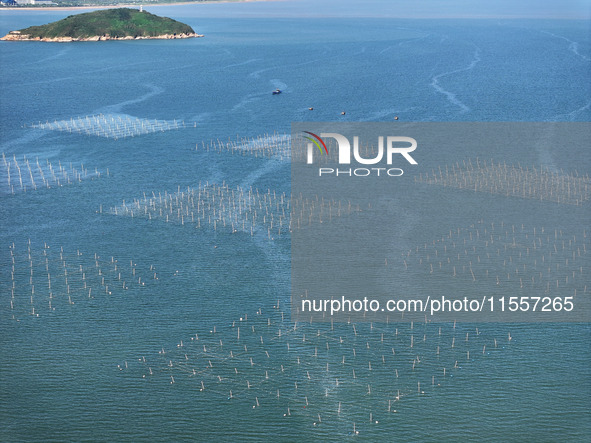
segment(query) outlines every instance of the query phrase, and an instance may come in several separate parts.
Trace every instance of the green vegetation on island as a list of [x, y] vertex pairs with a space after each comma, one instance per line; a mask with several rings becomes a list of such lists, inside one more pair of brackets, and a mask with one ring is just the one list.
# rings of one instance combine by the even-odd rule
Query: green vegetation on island
[[12, 31], [2, 40], [30, 40], [53, 41], [78, 41], [124, 39], [165, 38], [179, 38], [198, 37], [194, 30], [188, 25], [166, 17], [160, 17], [145, 11], [127, 8], [116, 8], [85, 13], [69, 16], [61, 20], [41, 26], [33, 26], [16, 31]]

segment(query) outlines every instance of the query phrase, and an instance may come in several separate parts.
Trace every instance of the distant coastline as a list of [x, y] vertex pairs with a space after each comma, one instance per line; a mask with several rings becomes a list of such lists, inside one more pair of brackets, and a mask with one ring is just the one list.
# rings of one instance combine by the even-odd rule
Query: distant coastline
[[182, 2], [158, 2], [148, 1], [145, 3], [124, 3], [109, 5], [100, 4], [94, 5], [68, 6], [61, 6], [41, 5], [37, 7], [25, 6], [6, 6], [0, 7], [0, 11], [45, 11], [49, 10], [54, 11], [72, 11], [88, 9], [97, 9], [130, 8], [136, 8], [143, 4], [144, 7], [157, 6], [168, 6], [193, 5], [223, 3], [242, 3], [259, 2], [280, 1], [282, 0], [202, 0], [204, 1]]

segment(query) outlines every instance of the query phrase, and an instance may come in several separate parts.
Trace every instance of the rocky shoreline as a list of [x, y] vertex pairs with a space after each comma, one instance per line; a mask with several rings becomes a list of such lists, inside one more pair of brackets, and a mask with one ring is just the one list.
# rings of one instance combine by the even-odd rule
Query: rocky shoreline
[[0, 39], [2, 41], [30, 41], [53, 42], [72, 42], [95, 41], [124, 40], [135, 40], [158, 39], [180, 39], [204, 37], [204, 35], [195, 33], [167, 34], [155, 36], [136, 36], [114, 37], [107, 34], [100, 36], [96, 36], [80, 38], [66, 37], [56, 37], [52, 38], [48, 37], [37, 37], [31, 38], [29, 34], [22, 34], [18, 31], [12, 31]]

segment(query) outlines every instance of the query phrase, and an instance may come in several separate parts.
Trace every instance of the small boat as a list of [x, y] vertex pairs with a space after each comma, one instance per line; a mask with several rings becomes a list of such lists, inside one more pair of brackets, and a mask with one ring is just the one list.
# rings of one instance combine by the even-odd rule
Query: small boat
[[275, 95], [280, 94], [283, 92], [279, 89], [277, 89], [273, 91], [272, 94]]

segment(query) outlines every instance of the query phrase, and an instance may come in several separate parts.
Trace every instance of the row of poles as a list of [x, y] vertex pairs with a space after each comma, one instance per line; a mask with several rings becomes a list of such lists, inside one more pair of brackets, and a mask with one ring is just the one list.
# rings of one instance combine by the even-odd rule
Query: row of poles
[[[39, 188], [50, 188], [53, 186], [61, 186], [76, 183], [88, 178], [99, 178], [103, 175], [96, 167], [94, 171], [90, 171], [81, 163], [78, 167], [71, 162], [65, 167], [59, 160], [57, 166], [52, 165], [48, 159], [40, 162], [38, 157], [30, 161], [25, 155], [20, 161], [20, 165], [15, 155], [11, 158], [2, 153], [2, 160], [6, 174], [6, 184], [9, 193], [14, 194], [18, 191], [27, 192], [27, 190], [36, 190]], [[108, 168], [105, 175], [110, 176]]]
[[147, 194], [129, 204], [124, 201], [121, 205], [110, 209], [110, 214], [154, 219], [183, 224], [192, 224], [199, 228], [207, 226], [215, 230], [219, 228], [229, 230], [233, 233], [246, 232], [252, 235], [259, 229], [265, 230], [270, 239], [275, 235], [282, 235], [309, 225], [329, 221], [333, 218], [359, 211], [358, 207], [349, 202], [319, 197], [291, 196], [286, 193], [272, 190], [261, 191], [251, 186], [247, 189], [239, 186], [231, 187], [224, 182], [220, 185], [207, 182], [196, 187], [179, 188], [175, 193], [162, 192]]
[[451, 324], [405, 323], [291, 323], [287, 314], [280, 310], [278, 301], [268, 315], [263, 315], [262, 308], [253, 315], [244, 315], [230, 325], [214, 326], [195, 333], [168, 349], [162, 348], [157, 355], [140, 357], [133, 361], [118, 365], [120, 371], [149, 380], [153, 378], [172, 384], [182, 383], [183, 389], [195, 389], [204, 395], [212, 394], [211, 401], [234, 401], [236, 406], [256, 408], [267, 407], [276, 414], [286, 417], [293, 415], [309, 417], [313, 426], [331, 418], [368, 413], [373, 424], [373, 415], [385, 416], [404, 407], [404, 399], [427, 395], [450, 380], [463, 366], [506, 346], [512, 338], [509, 333], [506, 340], [497, 340], [477, 328]]
[[414, 179], [418, 183], [424, 183], [433, 185], [471, 190], [478, 192], [482, 192], [574, 205], [581, 205], [591, 197], [591, 180], [588, 175], [581, 176], [577, 173], [566, 174], [562, 171], [555, 172], [543, 167], [524, 167], [520, 165], [508, 165], [504, 162], [484, 161], [477, 159], [473, 164], [471, 160], [459, 162], [441, 167], [428, 173], [421, 173]]
[[39, 123], [32, 125], [33, 128], [98, 136], [115, 139], [130, 137], [156, 132], [161, 132], [185, 128], [186, 126], [184, 121], [178, 121], [175, 119], [171, 121], [139, 118], [127, 115], [111, 114], [101, 114], [97, 115], [74, 118], [67, 120], [56, 120], [53, 122]]
[[577, 234], [567, 234], [561, 229], [548, 230], [543, 227], [528, 227], [520, 225], [490, 222], [486, 224], [481, 219], [477, 224], [467, 227], [450, 229], [448, 233], [423, 245], [418, 245], [403, 254], [402, 265], [405, 271], [435, 276], [438, 280], [441, 276], [466, 277], [473, 282], [482, 281], [494, 286], [510, 287], [516, 290], [532, 288], [541, 295], [551, 293], [566, 295], [586, 294], [588, 290], [587, 283], [588, 261], [586, 253], [590, 242], [586, 229]]
[[236, 136], [236, 139], [229, 139], [226, 141], [218, 140], [212, 140], [207, 143], [203, 142], [195, 145], [196, 152], [207, 152], [226, 153], [232, 155], [250, 155], [255, 157], [268, 158], [276, 158], [282, 160], [289, 160], [291, 157], [291, 136], [287, 134], [272, 133], [274, 134], [266, 134], [253, 138]]
[[[195, 145], [195, 151], [200, 152], [207, 152], [222, 153], [232, 155], [250, 156], [288, 161], [306, 162], [308, 158], [308, 141], [299, 136], [294, 140], [290, 134], [280, 133], [273, 133], [250, 138], [237, 136], [233, 139], [223, 140], [217, 139]], [[313, 145], [314, 163], [338, 162], [338, 150], [336, 141], [332, 138], [324, 138], [323, 142], [327, 149], [322, 148], [321, 152], [317, 146]], [[358, 147], [358, 154], [365, 159], [374, 158], [377, 154], [375, 149], [371, 144], [361, 143]]]
[[45, 312], [46, 307], [51, 311], [55, 311], [55, 307], [66, 300], [70, 306], [79, 301], [101, 295], [109, 296], [122, 290], [127, 290], [131, 287], [142, 287], [151, 281], [160, 279], [153, 264], [147, 269], [141, 268], [132, 260], [127, 263], [121, 263], [113, 257], [104, 260], [97, 254], [84, 254], [78, 250], [74, 253], [66, 253], [62, 247], [54, 249], [45, 243], [41, 250], [32, 249], [30, 239], [25, 250], [17, 250], [14, 243], [9, 247], [10, 257], [10, 268], [5, 271], [11, 275], [3, 277], [3, 291], [10, 292], [10, 309], [15, 320], [22, 314], [30, 314], [36, 317]]

